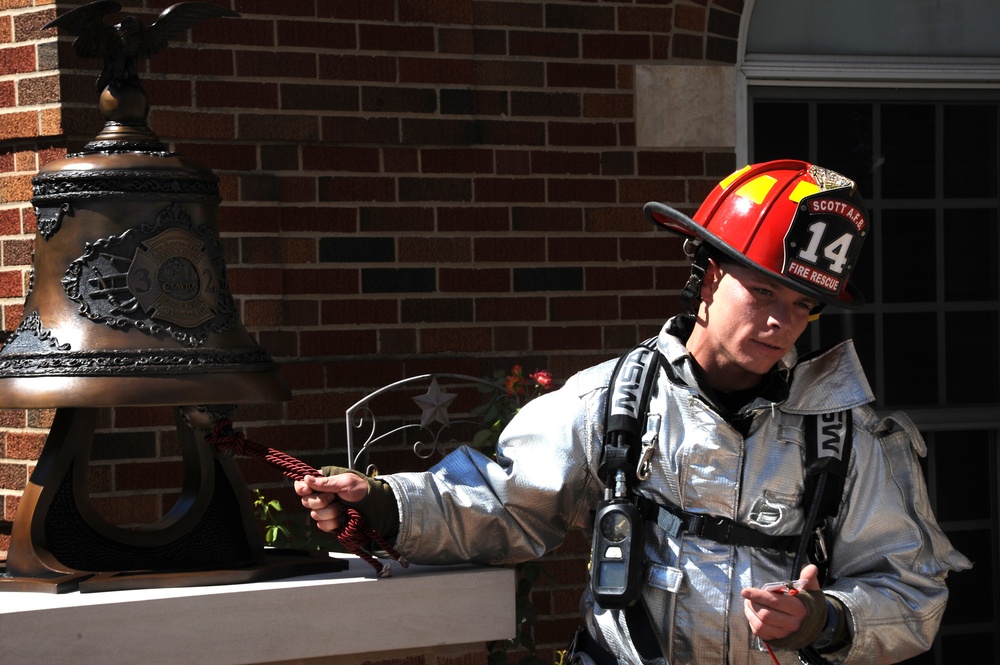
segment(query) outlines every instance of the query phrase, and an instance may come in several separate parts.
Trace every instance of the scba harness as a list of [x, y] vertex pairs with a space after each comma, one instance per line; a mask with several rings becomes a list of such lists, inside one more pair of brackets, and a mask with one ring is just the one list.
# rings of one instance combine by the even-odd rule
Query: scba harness
[[[670, 371], [657, 349], [656, 338], [651, 338], [620, 357], [610, 380], [605, 415], [605, 435], [598, 473], [607, 490], [595, 518], [591, 568], [591, 588], [596, 602], [606, 609], [624, 609], [638, 650], [645, 657], [655, 658], [660, 655], [645, 611], [640, 611], [643, 529], [638, 521], [653, 521], [675, 538], [687, 533], [725, 544], [773, 550], [794, 554], [793, 577], [808, 561], [820, 567], [820, 580], [828, 580], [831, 547], [827, 532], [830, 520], [838, 514], [853, 443], [852, 411], [848, 410], [804, 415], [804, 495], [807, 500], [803, 532], [796, 536], [774, 536], [724, 517], [686, 511], [676, 506], [660, 504], [635, 492], [635, 485], [649, 477], [651, 458], [656, 449], [661, 415], [648, 413], [649, 399], [660, 371]], [[826, 663], [820, 654], [810, 647], [798, 653], [804, 663]], [[588, 641], [586, 635], [578, 635], [578, 641]]]

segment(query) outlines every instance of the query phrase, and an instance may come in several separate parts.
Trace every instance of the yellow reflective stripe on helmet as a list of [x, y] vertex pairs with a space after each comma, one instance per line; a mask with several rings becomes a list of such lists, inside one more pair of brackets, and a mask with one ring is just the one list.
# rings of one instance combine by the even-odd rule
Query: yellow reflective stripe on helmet
[[735, 194], [749, 199], [758, 205], [762, 204], [767, 195], [777, 182], [774, 177], [766, 175], [762, 175], [742, 185], [735, 193]]
[[743, 168], [731, 174], [719, 183], [719, 187], [720, 187], [724, 190], [728, 188], [738, 177], [750, 169], [751, 169], [751, 165], [748, 165]]
[[800, 202], [805, 197], [821, 191], [820, 187], [815, 184], [801, 180], [800, 180], [793, 189], [789, 196], [790, 200], [796, 203]]

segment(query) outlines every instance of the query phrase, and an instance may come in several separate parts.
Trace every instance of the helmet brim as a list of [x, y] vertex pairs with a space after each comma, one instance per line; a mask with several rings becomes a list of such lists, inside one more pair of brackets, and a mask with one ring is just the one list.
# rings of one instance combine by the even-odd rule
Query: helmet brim
[[865, 301], [861, 292], [848, 280], [840, 294], [834, 298], [828, 293], [806, 288], [801, 282], [797, 282], [762, 266], [749, 259], [690, 217], [678, 210], [661, 202], [652, 201], [645, 204], [643, 210], [646, 217], [654, 224], [682, 237], [691, 238], [705, 242], [736, 263], [758, 271], [795, 291], [818, 299], [821, 303], [849, 309], [857, 309], [863, 306]]

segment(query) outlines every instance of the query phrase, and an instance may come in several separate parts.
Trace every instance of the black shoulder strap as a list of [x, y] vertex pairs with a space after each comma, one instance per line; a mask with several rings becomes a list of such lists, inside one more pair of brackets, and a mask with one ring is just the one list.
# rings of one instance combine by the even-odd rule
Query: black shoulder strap
[[[805, 529], [816, 538], [802, 538], [794, 569], [799, 571], [807, 558], [821, 567], [822, 577], [826, 576], [826, 564], [829, 558], [831, 545], [825, 542], [823, 528], [828, 518], [835, 516], [839, 511], [853, 443], [853, 427], [852, 410], [807, 415], [804, 420], [805, 442], [805, 465], [804, 494], [807, 511]], [[810, 553], [806, 550], [811, 544], [814, 551]]]
[[[637, 464], [638, 446], [642, 434], [649, 397], [656, 379], [660, 356], [656, 344], [656, 338], [650, 338], [620, 357], [611, 377], [604, 417], [605, 431], [601, 464], [598, 470], [600, 478], [606, 484], [613, 471], [631, 465], [634, 469]], [[634, 478], [635, 473], [626, 473], [627, 478]]]

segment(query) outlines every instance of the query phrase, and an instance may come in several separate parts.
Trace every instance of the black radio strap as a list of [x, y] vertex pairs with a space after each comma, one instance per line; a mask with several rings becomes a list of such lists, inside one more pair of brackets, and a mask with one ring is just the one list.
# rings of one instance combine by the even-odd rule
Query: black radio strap
[[605, 411], [605, 433], [601, 464], [598, 469], [598, 475], [607, 487], [617, 469], [625, 469], [630, 486], [635, 479], [634, 471], [638, 462], [638, 449], [645, 421], [646, 411], [652, 387], [655, 382], [660, 360], [655, 338], [650, 338], [620, 357], [612, 375], [607, 396], [607, 407]]
[[[832, 545], [826, 542], [825, 528], [828, 518], [834, 517], [839, 511], [853, 443], [853, 425], [852, 410], [806, 415], [804, 419], [805, 447], [805, 457], [804, 500], [808, 501], [805, 525], [806, 532], [814, 537], [802, 537], [793, 568], [796, 574], [808, 559], [820, 567], [821, 579], [825, 579]], [[808, 551], [809, 544], [813, 544], [813, 553]]]

